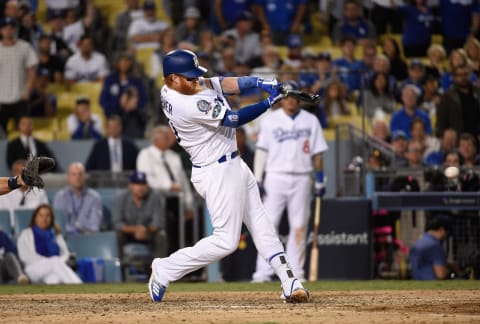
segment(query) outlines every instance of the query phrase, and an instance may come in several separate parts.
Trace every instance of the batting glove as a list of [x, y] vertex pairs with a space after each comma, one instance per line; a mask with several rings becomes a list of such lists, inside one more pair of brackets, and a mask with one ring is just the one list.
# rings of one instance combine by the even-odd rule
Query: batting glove
[[280, 84], [281, 83], [278, 83], [276, 79], [268, 80], [266, 80], [262, 78], [258, 78], [257, 83], [257, 88], [260, 88], [271, 95], [277, 91], [278, 91]]
[[317, 197], [322, 197], [325, 195], [326, 189], [326, 184], [324, 180], [324, 178], [323, 171], [319, 171], [317, 172], [316, 173], [316, 180], [314, 186], [314, 196]]
[[276, 88], [276, 89], [272, 91], [273, 92], [269, 94], [271, 95], [266, 99], [268, 102], [270, 107], [272, 106], [280, 100], [284, 98], [286, 96], [283, 94], [281, 94], [279, 88]]

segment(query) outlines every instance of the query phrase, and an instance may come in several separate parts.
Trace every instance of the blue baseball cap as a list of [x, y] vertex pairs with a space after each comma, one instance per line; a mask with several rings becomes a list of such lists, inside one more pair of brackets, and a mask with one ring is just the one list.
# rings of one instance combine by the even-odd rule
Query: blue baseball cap
[[290, 48], [298, 48], [303, 46], [303, 42], [300, 35], [296, 34], [292, 34], [288, 36], [287, 41], [287, 46]]
[[143, 9], [146, 10], [152, 10], [156, 9], [156, 5], [154, 1], [149, 0], [145, 0], [145, 2], [143, 4]]
[[130, 177], [130, 183], [141, 184], [147, 184], [146, 175], [146, 173], [139, 171], [134, 171], [134, 172]]
[[398, 139], [402, 138], [406, 140], [407, 138], [407, 134], [402, 130], [397, 130], [393, 132], [392, 136], [392, 140], [394, 141]]
[[13, 27], [15, 27], [17, 24], [16, 20], [10, 17], [4, 17], [1, 21], [0, 26], [3, 27], [9, 25]]

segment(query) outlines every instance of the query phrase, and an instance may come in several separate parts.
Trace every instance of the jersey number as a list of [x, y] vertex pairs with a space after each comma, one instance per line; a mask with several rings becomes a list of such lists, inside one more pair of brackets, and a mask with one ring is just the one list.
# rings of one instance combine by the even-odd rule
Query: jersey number
[[303, 151], [305, 154], [309, 154], [310, 152], [310, 148], [309, 141], [308, 139], [304, 141], [303, 146]]
[[169, 121], [169, 124], [174, 133], [176, 140], [177, 143], [180, 143], [181, 141], [180, 136], [179, 138], [178, 132], [171, 121]]

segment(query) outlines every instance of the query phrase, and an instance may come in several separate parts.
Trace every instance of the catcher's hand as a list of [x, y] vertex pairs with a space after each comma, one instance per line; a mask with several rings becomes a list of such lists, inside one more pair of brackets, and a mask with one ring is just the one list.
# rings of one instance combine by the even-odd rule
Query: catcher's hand
[[34, 187], [40, 188], [44, 188], [44, 180], [38, 175], [48, 171], [52, 169], [55, 165], [55, 161], [53, 158], [45, 157], [34, 157], [30, 156], [28, 160], [26, 165], [22, 171], [21, 177], [24, 184], [30, 191]]

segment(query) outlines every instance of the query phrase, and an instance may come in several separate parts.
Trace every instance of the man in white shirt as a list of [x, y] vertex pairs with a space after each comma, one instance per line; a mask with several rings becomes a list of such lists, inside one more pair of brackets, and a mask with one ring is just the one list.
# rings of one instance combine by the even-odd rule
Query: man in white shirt
[[67, 61], [65, 69], [65, 79], [68, 85], [70, 85], [76, 82], [103, 82], [104, 78], [108, 75], [109, 71], [106, 59], [104, 55], [95, 51], [92, 37], [88, 35], [83, 35], [79, 42], [79, 51], [69, 58]]
[[144, 16], [142, 19], [138, 19], [132, 22], [128, 30], [128, 39], [135, 49], [144, 48], [151, 48], [155, 49], [159, 47], [159, 42], [162, 32], [169, 27], [168, 23], [156, 19], [156, 6], [154, 1], [146, 0], [143, 5], [143, 10]]
[[178, 232], [178, 205], [177, 194], [181, 197], [185, 212], [184, 216], [186, 220], [191, 219], [193, 212], [193, 194], [179, 155], [175, 152], [169, 149], [171, 145], [172, 131], [168, 126], [157, 126], [152, 131], [152, 145], [141, 150], [137, 158], [137, 170], [146, 173], [149, 186], [158, 191], [165, 193], [176, 194], [172, 199], [167, 199], [167, 210], [172, 210], [173, 212], [167, 216], [167, 231], [169, 234], [169, 250], [174, 251], [178, 249], [177, 240], [174, 235]]

